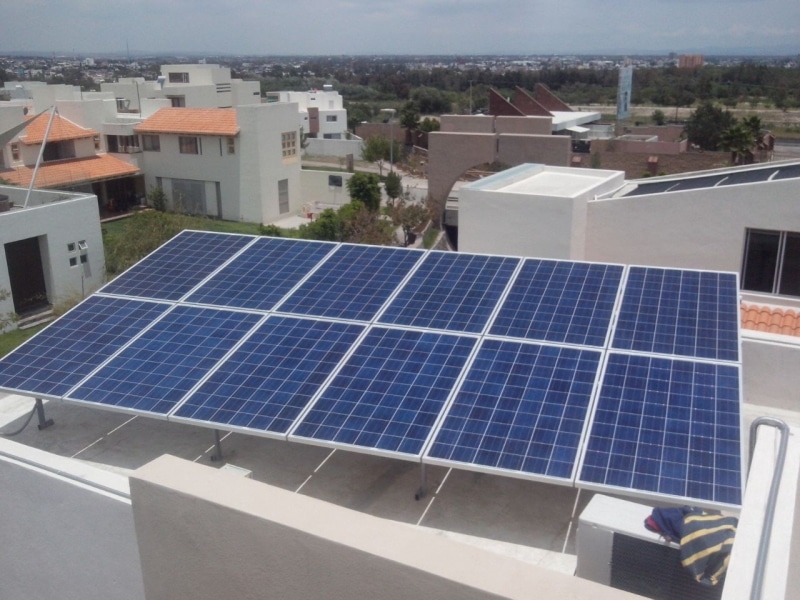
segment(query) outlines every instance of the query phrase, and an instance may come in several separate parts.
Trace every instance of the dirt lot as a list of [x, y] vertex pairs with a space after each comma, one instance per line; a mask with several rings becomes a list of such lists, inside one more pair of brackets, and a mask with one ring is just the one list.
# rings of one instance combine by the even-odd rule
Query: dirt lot
[[[729, 109], [731, 113], [740, 118], [757, 114], [765, 125], [793, 125], [800, 126], [800, 110], [796, 109], [784, 111], [777, 109], [769, 109], [768, 108], [741, 108]], [[641, 106], [631, 106], [631, 118], [642, 117], [650, 117], [655, 110], [662, 110], [670, 120], [675, 118], [675, 107]], [[572, 107], [577, 109], [597, 111], [606, 114], [616, 114], [616, 105], [591, 105], [584, 107]], [[679, 108], [678, 113], [678, 119], [684, 119], [689, 117], [695, 108]]]

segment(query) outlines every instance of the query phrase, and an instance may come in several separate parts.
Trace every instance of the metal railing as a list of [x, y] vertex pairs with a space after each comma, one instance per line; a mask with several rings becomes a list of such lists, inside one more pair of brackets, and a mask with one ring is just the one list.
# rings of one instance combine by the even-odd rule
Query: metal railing
[[784, 466], [788, 442], [789, 428], [784, 421], [770, 417], [758, 417], [750, 425], [750, 442], [749, 453], [751, 464], [757, 439], [758, 428], [762, 425], [767, 425], [777, 428], [780, 434], [780, 443], [768, 497], [759, 545], [750, 596], [751, 600], [759, 600], [761, 596], [774, 516], [776, 503]]

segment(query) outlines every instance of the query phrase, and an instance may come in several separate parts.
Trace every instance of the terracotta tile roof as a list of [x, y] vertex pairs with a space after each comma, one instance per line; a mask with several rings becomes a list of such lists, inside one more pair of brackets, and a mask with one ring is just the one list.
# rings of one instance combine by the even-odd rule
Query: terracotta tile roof
[[[64, 160], [41, 164], [36, 180], [35, 188], [53, 188], [85, 182], [96, 181], [140, 174], [140, 169], [110, 155], [98, 155], [92, 157]], [[35, 168], [26, 166], [4, 170], [0, 170], [0, 178], [7, 180], [12, 185], [23, 187], [28, 187]]]
[[[53, 142], [91, 137], [98, 135], [98, 131], [81, 127], [56, 113], [53, 119], [52, 125], [48, 137], [48, 141]], [[30, 124], [24, 129], [25, 133], [21, 135], [19, 139], [23, 143], [28, 145], [39, 144], [43, 142], [49, 119], [49, 114], [45, 113], [31, 120]]]
[[237, 117], [235, 109], [218, 108], [163, 108], [158, 111], [138, 125], [133, 128], [136, 133], [166, 133], [204, 135], [235, 136], [239, 133], [240, 129], [237, 123]]
[[742, 329], [759, 331], [792, 336], [800, 337], [800, 310], [768, 306], [760, 306], [742, 302], [741, 310]]

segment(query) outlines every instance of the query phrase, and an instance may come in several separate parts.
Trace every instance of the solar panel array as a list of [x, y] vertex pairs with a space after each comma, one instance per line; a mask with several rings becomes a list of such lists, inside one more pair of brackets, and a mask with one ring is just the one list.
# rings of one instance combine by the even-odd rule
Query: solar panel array
[[741, 414], [737, 278], [730, 274], [377, 247], [185, 231], [0, 361], [0, 389], [229, 430], [516, 477], [710, 505], [738, 505], [742, 499]]

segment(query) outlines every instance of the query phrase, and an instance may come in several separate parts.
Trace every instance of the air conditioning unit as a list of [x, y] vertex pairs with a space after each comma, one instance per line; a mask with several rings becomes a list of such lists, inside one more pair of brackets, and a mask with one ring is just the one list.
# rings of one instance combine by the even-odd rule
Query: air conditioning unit
[[618, 589], [638, 594], [656, 600], [717, 600], [721, 597], [724, 583], [714, 587], [706, 587], [695, 581], [680, 563], [680, 548], [678, 544], [665, 542], [662, 537], [644, 528], [644, 520], [652, 513], [652, 507], [596, 493], [580, 515], [577, 536], [577, 576]]

